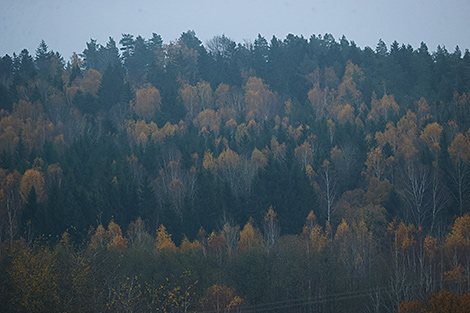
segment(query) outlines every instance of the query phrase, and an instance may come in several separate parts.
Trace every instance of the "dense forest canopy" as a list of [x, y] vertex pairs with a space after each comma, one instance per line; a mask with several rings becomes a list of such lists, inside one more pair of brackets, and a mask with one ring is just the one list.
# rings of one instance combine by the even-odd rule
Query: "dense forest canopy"
[[[112, 37], [104, 46], [92, 38], [80, 55], [75, 54], [67, 62], [42, 41], [33, 55], [27, 50], [0, 59], [0, 305], [10, 311], [124, 311], [161, 310], [171, 312], [280, 310], [284, 304], [296, 312], [341, 311], [346, 307], [381, 312], [431, 306], [446, 294], [430, 295], [446, 288], [459, 295], [470, 287], [470, 196], [470, 52], [439, 47], [432, 53], [423, 42], [418, 48], [393, 42], [389, 47], [380, 39], [375, 49], [358, 47], [343, 36], [339, 41], [329, 34], [306, 38], [293, 35], [269, 40], [260, 35], [252, 42], [236, 43], [224, 35], [216, 36], [204, 45], [191, 30], [166, 45], [157, 33], [149, 39], [124, 33], [118, 43]], [[466, 299], [452, 293], [455, 303]]]

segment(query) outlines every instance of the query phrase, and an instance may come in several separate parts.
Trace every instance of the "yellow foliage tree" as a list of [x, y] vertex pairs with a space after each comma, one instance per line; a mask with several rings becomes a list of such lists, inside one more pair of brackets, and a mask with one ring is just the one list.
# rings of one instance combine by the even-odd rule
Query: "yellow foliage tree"
[[369, 182], [365, 196], [368, 204], [377, 205], [383, 205], [389, 198], [393, 187], [391, 183], [387, 179], [381, 180], [373, 176], [369, 181]]
[[[245, 101], [247, 105], [247, 112], [253, 112], [256, 119], [260, 122], [275, 115], [279, 108], [275, 94], [269, 90], [269, 87], [265, 84], [261, 78], [254, 77], [250, 77], [247, 82], [244, 88], [245, 90]], [[247, 122], [253, 117], [247, 117]]]
[[225, 107], [228, 101], [230, 87], [226, 84], [222, 83], [220, 83], [214, 93], [215, 100], [215, 104], [217, 108], [221, 108]]
[[217, 159], [217, 165], [219, 169], [223, 169], [227, 171], [228, 172], [232, 172], [240, 165], [241, 161], [241, 157], [234, 151], [229, 148], [227, 148], [221, 153]]
[[417, 116], [419, 124], [420, 125], [422, 125], [424, 122], [429, 116], [430, 107], [425, 98], [423, 97], [422, 97], [416, 102], [417, 110]]
[[416, 240], [415, 236], [416, 232], [416, 229], [413, 224], [406, 225], [403, 221], [398, 222], [397, 220], [393, 220], [388, 227], [388, 232], [394, 235], [394, 244], [393, 246], [395, 251], [400, 252], [406, 251], [412, 248], [416, 244]]
[[259, 241], [259, 236], [258, 232], [253, 226], [250, 220], [245, 225], [243, 229], [240, 233], [240, 239], [238, 243], [239, 247], [240, 250], [245, 252], [250, 250], [258, 245], [260, 240]]
[[156, 246], [157, 251], [161, 252], [165, 251], [172, 252], [176, 252], [176, 247], [174, 243], [171, 238], [171, 234], [169, 234], [163, 224], [161, 224], [157, 231]]
[[81, 85], [82, 90], [91, 94], [96, 97], [101, 82], [102, 76], [99, 72], [93, 69], [89, 69], [82, 80]]
[[280, 144], [277, 140], [276, 137], [273, 136], [271, 139], [270, 144], [270, 149], [274, 159], [281, 161], [282, 161], [285, 159], [286, 153], [286, 144], [284, 143]]
[[300, 125], [296, 128], [291, 125], [289, 125], [288, 129], [288, 133], [290, 137], [291, 137], [296, 141], [299, 139], [303, 132], [303, 127], [304, 126]]
[[317, 224], [316, 217], [312, 209], [307, 217], [303, 231], [301, 235], [304, 239], [306, 239], [308, 243], [307, 247], [307, 251], [311, 251], [311, 248], [316, 255], [322, 252], [326, 246], [328, 242], [328, 234], [321, 226]]
[[147, 291], [151, 300], [147, 306], [147, 310], [139, 309], [141, 310], [125, 310], [128, 311], [139, 312], [143, 311], [160, 312], [196, 312], [190, 307], [195, 307], [193, 300], [195, 294], [198, 281], [193, 278], [190, 271], [184, 271], [184, 273], [175, 279], [174, 277], [166, 278], [164, 283], [160, 285], [156, 285], [155, 287], [148, 286]]
[[13, 104], [13, 114], [19, 118], [23, 120], [27, 120], [28, 118], [34, 121], [36, 121], [44, 112], [42, 108], [42, 104], [38, 101], [34, 103], [34, 104], [28, 101], [21, 99], [20, 99], [18, 103]]
[[336, 130], [335, 123], [330, 119], [327, 120], [328, 133], [330, 141], [330, 144], [334, 144], [333, 143], [335, 132], [335, 128]]
[[151, 242], [153, 245], [153, 240], [146, 230], [144, 221], [139, 217], [136, 221], [133, 221], [129, 224], [127, 233], [130, 244], [134, 246], [139, 246]]
[[122, 252], [127, 248], [127, 240], [123, 236], [120, 226], [113, 221], [111, 221], [108, 226], [107, 231], [104, 226], [100, 224], [94, 231], [93, 228], [90, 232], [91, 236], [88, 248], [92, 250], [103, 249], [115, 249]]
[[446, 312], [461, 313], [465, 313], [470, 311], [470, 293], [460, 294], [456, 294], [451, 292], [447, 290], [442, 290], [435, 294], [432, 294], [427, 302], [423, 303], [418, 300], [411, 301], [407, 300], [399, 303], [398, 308], [398, 312], [405, 313], [437, 313]]
[[222, 259], [226, 250], [227, 246], [227, 243], [223, 233], [220, 233], [212, 232], [207, 240], [208, 244], [209, 252], [216, 256], [216, 257], [221, 265], [222, 263]]
[[348, 237], [351, 231], [349, 226], [345, 219], [343, 218], [341, 223], [338, 226], [335, 235], [334, 240], [337, 241], [341, 240]]
[[227, 313], [232, 312], [236, 312], [237, 307], [243, 304], [243, 299], [236, 295], [235, 290], [226, 286], [222, 285], [212, 285], [207, 291], [205, 297], [201, 301], [202, 311], [213, 312], [222, 312]]
[[127, 243], [122, 234], [122, 230], [121, 230], [120, 226], [113, 221], [111, 221], [108, 226], [108, 231], [107, 229], [106, 236], [108, 241], [107, 244], [107, 248], [110, 249], [116, 249], [122, 252], [127, 248]]
[[227, 250], [229, 257], [231, 256], [234, 251], [236, 251], [238, 243], [240, 230], [240, 226], [238, 225], [233, 226], [228, 223], [228, 222], [224, 224], [224, 225], [222, 233], [224, 238]]
[[310, 238], [311, 246], [317, 254], [323, 251], [327, 245], [328, 241], [328, 233], [324, 231], [322, 227], [320, 225], [316, 224], [315, 224], [311, 230], [310, 234]]
[[326, 111], [326, 100], [325, 93], [320, 87], [319, 83], [316, 83], [313, 88], [309, 91], [308, 96], [308, 98], [313, 108], [317, 118], [321, 118], [325, 115]]
[[197, 91], [195, 86], [192, 86], [188, 84], [184, 84], [179, 90], [179, 95], [183, 102], [188, 112], [190, 120], [191, 120], [198, 114], [200, 110], [199, 103], [197, 97]]
[[213, 92], [209, 83], [205, 81], [201, 81], [196, 84], [196, 92], [198, 97], [200, 108], [200, 110], [204, 110], [213, 108]]
[[341, 124], [345, 124], [347, 122], [353, 123], [355, 119], [355, 109], [349, 104], [345, 104], [341, 109], [338, 114], [338, 120]]
[[456, 136], [448, 149], [448, 151], [452, 161], [455, 163], [466, 163], [469, 161], [470, 157], [470, 143], [467, 137], [461, 133], [460, 133], [456, 135]]
[[184, 237], [181, 244], [179, 248], [183, 253], [188, 251], [192, 251], [193, 252], [198, 251], [202, 249], [202, 247], [201, 243], [197, 240], [194, 240], [192, 243], [185, 235]]
[[13, 254], [14, 256], [9, 273], [11, 277], [14, 288], [19, 292], [14, 294], [16, 299], [26, 312], [48, 312], [55, 311], [59, 302], [57, 286], [57, 277], [54, 271], [53, 253], [48, 248], [42, 247], [38, 247], [35, 249], [29, 247], [21, 246]]
[[[470, 252], [470, 215], [466, 214], [457, 218], [455, 221], [450, 234], [448, 234], [445, 240], [444, 245], [445, 250], [450, 254], [454, 262], [458, 260], [458, 256], [463, 254], [464, 255]], [[470, 259], [467, 261], [470, 262]]]
[[10, 115], [10, 116], [5, 117], [0, 120], [0, 151], [4, 151], [12, 155], [13, 155], [16, 149], [17, 145], [19, 141], [19, 134], [21, 130], [23, 122], [18, 118]]
[[46, 176], [48, 185], [54, 185], [58, 187], [60, 187], [62, 183], [63, 177], [63, 172], [60, 166], [56, 163], [57, 164], [52, 164], [48, 166], [46, 173]]
[[261, 151], [256, 148], [252, 151], [251, 158], [251, 162], [256, 165], [257, 168], [262, 168], [266, 166], [267, 164], [267, 160], [265, 155]]
[[235, 133], [235, 139], [238, 144], [241, 144], [243, 140], [250, 140], [251, 137], [249, 133], [248, 132], [248, 128], [246, 124], [244, 123], [240, 123], [242, 124], [238, 125]]
[[218, 138], [220, 128], [221, 120], [219, 113], [211, 109], [206, 109], [198, 114], [196, 118], [195, 120], [194, 118], [194, 124], [200, 128], [204, 127], [214, 132], [214, 133]]
[[277, 219], [277, 215], [275, 211], [274, 211], [271, 206], [264, 217], [264, 234], [269, 248], [275, 245], [277, 238], [279, 237], [280, 231]]
[[160, 92], [156, 88], [149, 84], [146, 84], [144, 87], [136, 91], [136, 99], [132, 102], [133, 108], [137, 115], [138, 116], [147, 120], [154, 116], [155, 112], [160, 109], [161, 99]]
[[313, 150], [309, 142], [305, 141], [303, 144], [295, 148], [294, 152], [296, 157], [301, 165], [302, 169], [306, 169], [309, 164], [313, 161]]
[[166, 137], [170, 137], [174, 136], [178, 129], [178, 125], [173, 125], [169, 122], [167, 122], [162, 128], [161, 130]]
[[34, 186], [38, 201], [41, 202], [45, 200], [45, 191], [44, 187], [45, 183], [44, 177], [42, 173], [35, 169], [30, 169], [26, 171], [21, 180], [20, 187], [20, 194], [23, 202], [26, 202], [30, 192], [33, 186]]
[[382, 179], [385, 171], [386, 163], [385, 158], [383, 154], [382, 148], [380, 147], [372, 148], [367, 154], [367, 158], [365, 163], [366, 167], [364, 173], [368, 179], [374, 177], [378, 179], [378, 181]]
[[398, 131], [393, 122], [388, 122], [390, 123], [387, 123], [385, 131], [383, 133], [379, 132], [376, 133], [375, 138], [377, 141], [379, 146], [383, 148], [387, 143], [389, 144], [391, 148], [394, 155], [397, 156], [398, 144], [399, 144], [398, 139]]
[[214, 170], [216, 167], [216, 163], [212, 152], [208, 151], [206, 151], [204, 155], [203, 162], [203, 167], [206, 169]]
[[346, 65], [346, 68], [343, 76], [342, 81], [338, 87], [338, 100], [343, 103], [351, 103], [355, 108], [361, 101], [362, 94], [357, 87], [357, 83], [364, 80], [364, 74], [360, 68], [349, 60]]
[[440, 144], [441, 134], [443, 130], [443, 127], [441, 126], [436, 122], [428, 124], [426, 126], [421, 133], [420, 138], [425, 142], [432, 154], [437, 165], [437, 163], [440, 151]]
[[92, 233], [89, 244], [89, 248], [93, 250], [105, 248], [106, 247], [108, 242], [105, 228], [100, 224], [96, 229], [95, 231], [91, 231], [90, 233]]

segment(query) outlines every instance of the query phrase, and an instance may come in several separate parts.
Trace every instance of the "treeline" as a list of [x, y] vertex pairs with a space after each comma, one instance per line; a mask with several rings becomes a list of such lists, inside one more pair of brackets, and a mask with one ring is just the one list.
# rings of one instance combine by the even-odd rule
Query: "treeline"
[[[50, 238], [49, 249], [53, 249], [66, 230], [72, 244], [81, 247], [89, 238], [88, 229], [113, 222], [125, 229], [140, 217], [145, 223], [145, 230], [153, 237], [163, 223], [177, 244], [187, 237], [194, 241], [202, 228], [209, 233], [222, 231], [225, 225], [250, 225], [261, 229], [267, 209], [272, 208], [277, 214], [280, 235], [287, 241], [303, 231], [306, 216], [313, 210], [318, 224], [333, 237], [343, 223], [364, 227], [370, 233], [379, 255], [392, 259], [384, 240], [388, 225], [395, 219], [418, 230], [423, 238], [428, 234], [443, 244], [454, 220], [468, 212], [470, 145], [470, 51], [462, 53], [457, 46], [452, 54], [442, 47], [431, 53], [423, 42], [418, 49], [395, 42], [388, 47], [381, 39], [374, 50], [368, 47], [361, 49], [344, 37], [337, 41], [329, 34], [307, 38], [290, 35], [283, 40], [273, 37], [270, 42], [260, 35], [251, 43], [237, 44], [225, 36], [217, 36], [203, 45], [193, 31], [189, 31], [166, 45], [156, 33], [150, 39], [124, 34], [118, 44], [111, 37], [105, 46], [90, 39], [81, 55], [74, 54], [68, 63], [42, 41], [33, 57], [27, 50], [0, 59], [0, 236], [3, 275], [8, 275], [12, 250], [21, 238], [30, 250], [38, 238]], [[381, 287], [388, 287], [391, 279], [388, 275]], [[462, 270], [466, 274], [468, 266], [462, 263]], [[250, 305], [256, 303], [241, 296]]]

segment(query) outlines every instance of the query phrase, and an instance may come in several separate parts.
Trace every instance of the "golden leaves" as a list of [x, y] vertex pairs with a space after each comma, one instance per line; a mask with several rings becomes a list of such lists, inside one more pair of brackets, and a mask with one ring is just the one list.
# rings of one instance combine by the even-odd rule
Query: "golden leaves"
[[[268, 210], [264, 218], [265, 221], [268, 221], [276, 219], [277, 215], [277, 213], [272, 209], [272, 205]], [[313, 214], [313, 211], [312, 212]]]
[[[209, 83], [204, 81], [199, 81], [195, 86], [188, 84], [184, 84], [179, 90], [179, 95], [185, 106], [189, 115], [189, 119], [192, 120], [196, 116], [202, 111], [207, 109], [211, 109], [214, 107], [213, 102], [213, 92], [211, 88]], [[218, 92], [217, 96], [218, 96], [217, 100], [223, 102], [225, 99], [223, 95], [223, 87]]]
[[441, 126], [436, 122], [432, 123], [427, 124], [423, 131], [421, 132], [420, 139], [422, 139], [426, 144], [432, 153], [435, 159], [435, 161], [437, 161], [439, 152], [440, 152], [440, 146], [441, 134], [443, 130], [443, 127]]
[[241, 157], [234, 151], [229, 148], [227, 148], [221, 153], [217, 159], [217, 165], [219, 169], [225, 169], [229, 171], [232, 171], [236, 169], [241, 163]]
[[223, 255], [226, 250], [227, 246], [227, 243], [223, 233], [222, 232], [216, 233], [214, 230], [209, 236], [207, 239], [209, 250], [211, 252], [216, 256], [220, 263]]
[[161, 99], [160, 92], [156, 88], [149, 84], [146, 84], [144, 87], [136, 91], [136, 99], [132, 102], [132, 106], [137, 115], [138, 116], [147, 120], [153, 117], [156, 111], [160, 109]]
[[94, 232], [93, 231], [90, 239], [89, 248], [93, 250], [101, 249], [105, 248], [110, 249], [116, 249], [122, 253], [127, 247], [127, 240], [123, 237], [121, 227], [113, 221], [111, 221], [108, 226], [107, 230], [100, 224]]
[[439, 246], [439, 244], [438, 239], [432, 236], [431, 234], [427, 234], [424, 241], [424, 246], [425, 252], [428, 258], [430, 259], [434, 259], [434, 258], [437, 254]]
[[467, 136], [463, 135], [462, 133], [458, 133], [448, 149], [449, 154], [453, 162], [456, 163], [462, 162], [467, 163], [470, 159], [470, 141]]
[[470, 215], [466, 214], [465, 215], [457, 218], [454, 223], [451, 233], [447, 235], [445, 241], [444, 246], [451, 254], [456, 250], [466, 250], [470, 249]]
[[107, 248], [110, 249], [115, 248], [122, 252], [127, 248], [127, 243], [122, 234], [122, 231], [119, 225], [118, 225], [113, 221], [111, 221], [108, 226], [108, 230], [106, 234], [108, 238], [109, 242], [107, 244]]
[[347, 122], [353, 123], [355, 119], [355, 109], [349, 104], [345, 104], [347, 105], [342, 106], [338, 114], [338, 120], [341, 124], [345, 124]]
[[348, 224], [345, 219], [342, 219], [342, 222], [338, 225], [334, 239], [336, 241], [341, 240], [349, 235], [350, 231], [350, 228]]
[[166, 229], [163, 225], [160, 225], [160, 226], [157, 231], [156, 246], [157, 251], [161, 252], [165, 251], [172, 252], [176, 252], [176, 247], [174, 243], [171, 238], [171, 234], [168, 233]]
[[238, 125], [235, 133], [235, 139], [238, 144], [242, 144], [244, 140], [250, 140], [251, 137], [248, 131], [248, 128], [245, 123], [240, 123], [242, 124]]
[[232, 312], [232, 309], [236, 309], [236, 307], [242, 305], [244, 302], [241, 297], [237, 296], [234, 289], [223, 285], [217, 285], [217, 284], [210, 287], [207, 291], [205, 297], [201, 300], [202, 304], [202, 310], [205, 311], [217, 312], [221, 311], [226, 312]]
[[193, 299], [195, 295], [198, 281], [193, 278], [191, 271], [186, 270], [178, 277], [173, 277], [175, 276], [165, 278], [162, 284], [155, 286], [147, 285], [147, 293], [150, 297], [150, 303], [148, 303], [148, 311], [167, 312], [194, 312], [188, 309], [192, 306], [194, 306]]
[[295, 148], [294, 153], [301, 166], [303, 169], [307, 169], [307, 167], [313, 160], [314, 155], [313, 154], [313, 150], [309, 142], [305, 141], [303, 141], [305, 142], [301, 145]]
[[399, 222], [396, 219], [389, 224], [388, 229], [389, 233], [393, 234], [394, 238], [394, 249], [397, 251], [405, 251], [413, 247], [416, 243], [415, 234], [416, 236], [416, 227], [412, 224], [406, 225], [403, 221]]
[[324, 99], [324, 93], [320, 88], [319, 84], [315, 84], [313, 88], [309, 91], [308, 96], [308, 98], [316, 114], [316, 117], [319, 118], [323, 117], [324, 114], [326, 109]]
[[91, 93], [94, 96], [96, 96], [101, 82], [102, 76], [99, 72], [93, 69], [89, 69], [86, 73], [84, 77], [81, 82], [81, 87], [83, 91]]
[[266, 166], [267, 164], [267, 159], [265, 155], [261, 151], [256, 148], [252, 151], [251, 158], [251, 162], [257, 166], [258, 168], [261, 167], [261, 168]]
[[280, 144], [277, 140], [277, 138], [273, 136], [271, 139], [270, 144], [270, 149], [274, 159], [281, 161], [282, 161], [285, 159], [286, 153], [286, 144], [284, 143]]
[[296, 128], [291, 125], [289, 125], [288, 129], [288, 133], [290, 137], [291, 137], [296, 141], [299, 139], [303, 132], [303, 127], [304, 126], [300, 125]]
[[222, 108], [226, 106], [228, 101], [229, 93], [230, 86], [226, 84], [222, 83], [220, 83], [214, 93], [215, 101], [215, 106], [218, 108]]
[[240, 239], [238, 243], [240, 251], [247, 251], [257, 246], [260, 240], [260, 237], [258, 232], [254, 227], [250, 221], [245, 224], [245, 225], [243, 229], [240, 233]]
[[128, 120], [126, 130], [131, 145], [141, 145], [145, 147], [149, 140], [156, 142], [162, 143], [167, 137], [172, 137], [178, 134], [184, 133], [185, 129], [184, 123], [180, 122], [179, 124], [172, 124], [168, 121], [160, 130], [154, 122], [147, 123], [143, 120], [133, 121], [135, 120]]
[[253, 116], [247, 116], [247, 122], [254, 117], [260, 121], [262, 121], [273, 116], [278, 109], [278, 105], [277, 100], [275, 95], [263, 81], [261, 78], [254, 77], [250, 77], [244, 87], [245, 91], [245, 101], [247, 105], [247, 112], [253, 112]]
[[[40, 102], [35, 102], [33, 105], [28, 102], [20, 101], [18, 105], [16, 105], [17, 112], [11, 115], [1, 116], [0, 123], [0, 151], [5, 151], [11, 154], [14, 153], [21, 138], [23, 145], [27, 152], [30, 152], [35, 149], [41, 150], [46, 140], [52, 140], [56, 134], [54, 126], [45, 116], [42, 112], [42, 109], [37, 108], [42, 106]], [[0, 116], [3, 113], [7, 113], [4, 111], [0, 111]], [[28, 112], [31, 108], [32, 112]], [[19, 117], [20, 116], [24, 117], [24, 119]]]
[[218, 136], [220, 128], [221, 120], [219, 113], [211, 109], [206, 109], [198, 114], [196, 118], [194, 119], [194, 123], [197, 127], [202, 128], [200, 129], [205, 128], [214, 132], [216, 136]]
[[381, 118], [386, 121], [390, 119], [389, 115], [392, 113], [398, 113], [399, 107], [395, 100], [393, 95], [389, 95], [385, 94], [379, 102], [374, 91], [372, 94], [371, 106], [371, 110], [369, 113], [368, 118], [376, 122], [379, 122]]
[[367, 154], [367, 158], [365, 164], [367, 169], [363, 172], [370, 178], [374, 177], [379, 180], [382, 178], [385, 170], [385, 160], [382, 149], [381, 147], [377, 147], [370, 150]]
[[206, 169], [215, 169], [216, 164], [215, 161], [214, 156], [213, 158], [213, 153], [209, 151], [206, 151], [204, 155], [203, 162], [203, 167]]
[[192, 243], [185, 235], [180, 246], [180, 251], [184, 253], [185, 252], [190, 251], [194, 252], [202, 249], [202, 247], [201, 243], [197, 240], [192, 241]]
[[18, 249], [14, 254], [15, 256], [12, 261], [12, 265], [9, 273], [12, 279], [13, 284], [16, 289], [20, 291], [18, 295], [20, 304], [26, 311], [35, 312], [47, 311], [48, 307], [52, 304], [58, 301], [57, 288], [57, 276], [54, 270], [53, 253], [47, 248], [41, 248], [34, 252], [32, 248], [23, 246]]
[[40, 202], [44, 200], [46, 195], [44, 187], [45, 183], [44, 177], [42, 173], [36, 169], [30, 169], [26, 171], [21, 180], [20, 187], [20, 194], [23, 202], [27, 202], [27, 199], [31, 191], [32, 187], [34, 187], [37, 196], [37, 200]]
[[453, 293], [447, 290], [442, 290], [437, 293], [431, 295], [429, 299], [426, 303], [422, 303], [418, 300], [412, 301], [404, 301], [400, 303], [398, 307], [400, 312], [405, 313], [436, 313], [443, 312], [464, 313], [469, 312], [470, 308], [470, 294], [467, 293], [463, 294], [459, 294]]

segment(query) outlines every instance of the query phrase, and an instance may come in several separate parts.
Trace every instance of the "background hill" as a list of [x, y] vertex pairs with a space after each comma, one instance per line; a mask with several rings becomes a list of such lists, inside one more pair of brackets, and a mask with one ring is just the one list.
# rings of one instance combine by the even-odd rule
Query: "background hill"
[[[11, 311], [32, 310], [133, 310], [214, 310], [212, 297], [227, 296], [225, 307], [246, 311], [266, 303], [271, 311], [283, 303], [302, 313], [307, 309], [339, 311], [349, 306], [392, 311], [402, 300], [423, 299], [445, 287], [459, 293], [468, 289], [468, 232], [470, 137], [470, 52], [441, 48], [432, 53], [423, 42], [419, 48], [379, 41], [375, 50], [358, 47], [344, 37], [337, 41], [329, 34], [307, 38], [291, 35], [284, 39], [257, 37], [252, 44], [241, 44], [219, 35], [203, 45], [192, 30], [166, 45], [156, 33], [149, 39], [124, 33], [118, 44], [112, 37], [104, 46], [91, 39], [83, 53], [66, 62], [43, 41], [32, 56], [27, 50], [0, 59], [0, 222], [2, 301]], [[73, 305], [92, 297], [92, 303]]]

